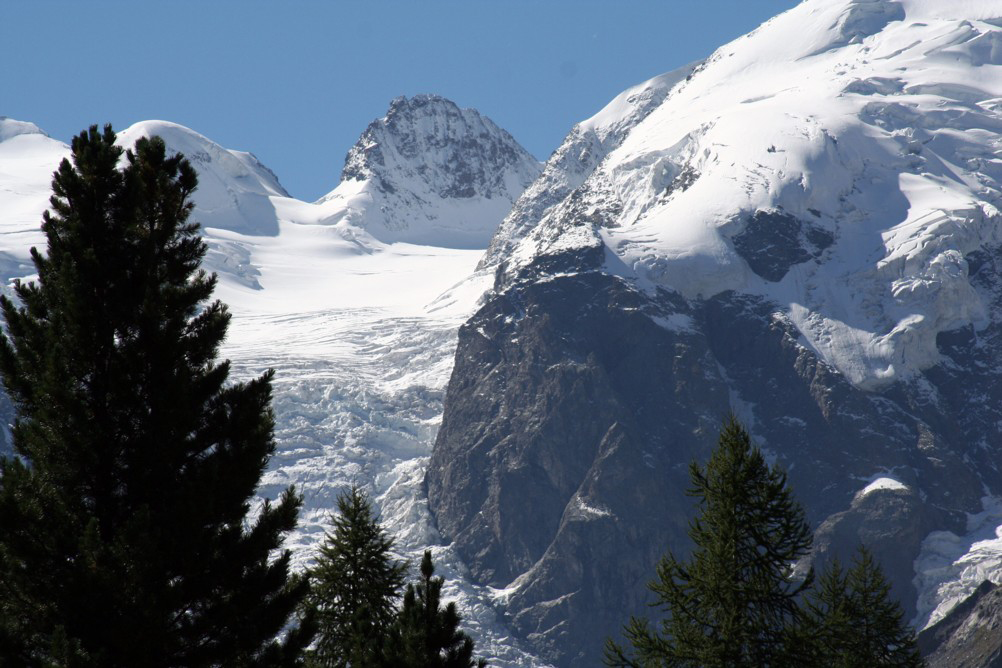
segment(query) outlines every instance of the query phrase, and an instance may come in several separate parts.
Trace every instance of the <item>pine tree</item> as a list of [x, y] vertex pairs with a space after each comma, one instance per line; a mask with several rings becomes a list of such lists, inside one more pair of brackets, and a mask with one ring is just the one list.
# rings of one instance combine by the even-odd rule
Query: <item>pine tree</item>
[[397, 622], [387, 643], [385, 662], [386, 667], [403, 668], [483, 668], [488, 664], [484, 659], [475, 660], [473, 656], [474, 644], [471, 638], [458, 628], [461, 621], [454, 602], [450, 602], [445, 609], [441, 610], [441, 591], [445, 580], [433, 577], [434, 569], [430, 551], [425, 551], [421, 566], [421, 581], [416, 585], [408, 584]]
[[724, 425], [717, 447], [704, 469], [694, 463], [689, 467], [692, 486], [688, 493], [698, 499], [698, 515], [690, 524], [689, 534], [695, 546], [689, 562], [680, 561], [669, 552], [657, 566], [657, 579], [649, 585], [667, 616], [657, 630], [645, 619], [634, 617], [624, 631], [634, 650], [634, 657], [611, 641], [607, 644], [606, 663], [612, 666], [685, 666], [715, 668], [763, 667], [799, 664], [789, 656], [791, 626], [798, 616], [797, 596], [811, 583], [812, 575], [798, 583], [792, 577], [792, 564], [807, 552], [813, 540], [801, 507], [793, 499], [783, 472], [768, 466], [760, 450], [752, 446], [747, 433], [733, 417]]
[[898, 604], [890, 598], [890, 588], [879, 566], [865, 547], [860, 546], [849, 571], [845, 572], [838, 561], [834, 560], [818, 580], [818, 585], [807, 597], [802, 634], [805, 645], [813, 649], [812, 664], [837, 668], [916, 668], [924, 665], [917, 648], [914, 632], [903, 622], [903, 612]]
[[406, 564], [392, 560], [390, 553], [393, 543], [374, 516], [370, 501], [362, 490], [354, 486], [337, 498], [337, 514], [333, 519], [333, 531], [327, 533], [316, 563], [309, 573], [313, 585], [307, 604], [317, 610], [318, 634], [315, 649], [310, 652], [307, 664], [312, 668], [357, 668], [380, 665], [383, 640], [395, 618], [396, 606], [403, 584]]
[[54, 176], [50, 211], [42, 217], [47, 253], [31, 249], [39, 280], [14, 287], [19, 303], [0, 298], [8, 333], [0, 338], [0, 374], [18, 413], [12, 434], [16, 456], [0, 460], [0, 666], [118, 667], [295, 665], [311, 631], [289, 622], [308, 586], [289, 577], [289, 552], [278, 552], [285, 534], [295, 526], [301, 499], [289, 488], [277, 504], [266, 503], [251, 513], [251, 499], [274, 447], [270, 371], [247, 383], [228, 384], [229, 363], [215, 361], [230, 318], [222, 303], [209, 301], [217, 280], [198, 268], [207, 248], [190, 216], [197, 175], [183, 156], [169, 156], [160, 138], [142, 139], [124, 156], [109, 125], [101, 133], [95, 125], [72, 140], [72, 162], [64, 159]]

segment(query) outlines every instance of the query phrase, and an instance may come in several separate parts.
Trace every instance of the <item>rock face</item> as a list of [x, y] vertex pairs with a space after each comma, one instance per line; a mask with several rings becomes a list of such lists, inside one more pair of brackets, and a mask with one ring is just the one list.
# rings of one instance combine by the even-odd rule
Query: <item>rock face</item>
[[834, 241], [832, 235], [824, 229], [804, 222], [793, 216], [780, 212], [757, 211], [750, 218], [741, 232], [732, 237], [735, 252], [743, 258], [754, 273], [771, 282], [781, 281], [792, 267], [810, 260], [817, 260]]
[[[819, 565], [835, 555], [848, 562], [859, 541], [868, 545], [891, 578], [894, 593], [919, 625], [936, 620], [980, 583], [969, 578], [999, 562], [973, 548], [980, 538], [969, 518], [992, 522], [990, 497], [1002, 496], [1001, 447], [1002, 272], [999, 264], [1002, 194], [996, 149], [1002, 145], [1002, 77], [989, 82], [980, 68], [1001, 66], [979, 44], [1001, 38], [999, 11], [988, 2], [949, 7], [924, 1], [807, 1], [680, 75], [638, 87], [639, 94], [575, 128], [503, 222], [481, 266], [495, 269], [496, 285], [461, 331], [442, 424], [426, 477], [430, 505], [443, 535], [461, 553], [477, 580], [496, 588], [514, 630], [557, 666], [597, 665], [602, 643], [634, 614], [651, 615], [646, 587], [661, 553], [688, 551], [687, 464], [707, 457], [727, 412], [734, 411], [770, 457], [783, 466], [817, 533], [813, 561]], [[586, 137], [595, 127], [617, 127], [608, 147]], [[972, 572], [964, 567], [974, 558], [985, 562]]]
[[[836, 555], [847, 562], [858, 540], [868, 544], [882, 563], [910, 615], [915, 613], [912, 564], [931, 529], [964, 530], [963, 510], [979, 506], [980, 480], [960, 457], [967, 435], [929, 426], [947, 415], [929, 412], [918, 386], [874, 396], [855, 388], [798, 341], [796, 328], [767, 302], [730, 292], [696, 304], [664, 291], [648, 296], [619, 278], [596, 272], [523, 283], [488, 302], [460, 331], [455, 371], [449, 386], [445, 414], [426, 480], [441, 532], [452, 539], [479, 580], [498, 588], [512, 588], [506, 603], [514, 627], [548, 660], [567, 667], [596, 661], [606, 636], [614, 633], [630, 614], [644, 614], [654, 563], [667, 548], [683, 554], [689, 546], [686, 530], [692, 507], [686, 495], [689, 461], [706, 459], [728, 410], [741, 410], [758, 440], [789, 471], [791, 484], [817, 529], [816, 564]], [[858, 483], [880, 469], [897, 470], [903, 489], [860, 492]], [[1002, 480], [993, 472], [982, 477], [998, 488]]]
[[918, 644], [929, 668], [1002, 668], [1002, 634], [999, 629], [1002, 624], [1002, 588], [986, 580], [969, 598], [957, 606], [943, 619], [919, 635]]
[[459, 108], [455, 103], [433, 94], [393, 99], [386, 116], [372, 122], [346, 157], [340, 185], [318, 203], [341, 202], [359, 211], [358, 224], [376, 239], [386, 242], [432, 243], [450, 247], [484, 248], [497, 228], [498, 222], [527, 186], [540, 174], [540, 164], [508, 134], [476, 110]]

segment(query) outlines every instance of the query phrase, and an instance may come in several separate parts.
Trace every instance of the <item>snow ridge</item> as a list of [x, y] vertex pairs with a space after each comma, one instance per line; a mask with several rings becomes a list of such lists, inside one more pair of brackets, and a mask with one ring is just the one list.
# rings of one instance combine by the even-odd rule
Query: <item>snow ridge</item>
[[969, 324], [984, 325], [989, 314], [967, 278], [966, 254], [999, 242], [1002, 162], [1002, 11], [997, 2], [851, 1], [808, 0], [715, 52], [638, 124], [559, 205], [550, 203], [526, 233], [512, 234], [505, 223], [491, 248], [512, 246], [506, 270], [508, 279], [541, 256], [604, 245], [611, 253], [605, 270], [626, 275], [646, 289], [668, 288], [694, 300], [729, 290], [758, 294], [784, 307], [812, 349], [859, 387], [876, 390], [939, 362], [935, 341], [940, 332]]
[[32, 123], [20, 121], [4, 116], [0, 116], [0, 143], [20, 135], [33, 134], [44, 135], [45, 133], [36, 125]]
[[621, 93], [593, 117], [575, 125], [562, 143], [545, 164], [541, 175], [521, 195], [499, 227], [478, 267], [480, 271], [490, 270], [506, 259], [517, 244], [549, 211], [583, 183], [606, 156], [621, 143], [630, 130], [662, 103], [677, 84], [690, 76], [701, 63], [693, 63], [653, 78]]
[[200, 134], [180, 125], [165, 121], [144, 121], [133, 125], [118, 134], [118, 144], [131, 148], [140, 137], [160, 136], [171, 151], [182, 153], [192, 163], [199, 175], [199, 186], [192, 199], [205, 226], [251, 234], [277, 234], [273, 208], [268, 201], [270, 197], [289, 197], [271, 170], [261, 164], [253, 154], [226, 149]]

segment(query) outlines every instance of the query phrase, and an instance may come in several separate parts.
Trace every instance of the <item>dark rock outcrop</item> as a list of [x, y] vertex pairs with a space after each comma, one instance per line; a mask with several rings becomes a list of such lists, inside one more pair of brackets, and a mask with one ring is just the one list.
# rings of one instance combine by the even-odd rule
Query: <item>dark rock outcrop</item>
[[[987, 375], [977, 387], [962, 384], [960, 368], [936, 368], [925, 377], [876, 392], [859, 390], [802, 344], [797, 331], [778, 306], [758, 297], [729, 292], [693, 302], [661, 289], [655, 294], [638, 291], [629, 281], [601, 272], [601, 247], [588, 256], [543, 256], [510, 288], [492, 296], [460, 332], [455, 366], [448, 390], [444, 416], [427, 475], [429, 499], [443, 535], [455, 544], [480, 582], [513, 589], [505, 609], [513, 626], [543, 657], [562, 667], [596, 663], [605, 637], [617, 634], [631, 614], [650, 614], [646, 585], [664, 551], [688, 552], [688, 463], [704, 460], [715, 443], [720, 423], [731, 409], [746, 422], [758, 444], [789, 472], [790, 483], [818, 532], [814, 556], [819, 566], [834, 554], [847, 561], [860, 541], [871, 547], [910, 616], [915, 610], [913, 561], [928, 531], [943, 528], [963, 533], [965, 512], [977, 512], [984, 489], [1002, 489], [996, 469], [971, 467], [970, 437], [995, 416], [990, 408], [961, 424], [951, 416], [972, 414], [959, 386], [972, 396], [997, 396], [1000, 391]], [[870, 478], [884, 470], [905, 487], [860, 493]], [[959, 333], [943, 346], [977, 346]]]
[[756, 274], [769, 281], [776, 282], [782, 280], [791, 267], [819, 257], [834, 241], [832, 234], [819, 226], [803, 221], [783, 211], [756, 211], [746, 222], [744, 229], [732, 238], [735, 249]]
[[934, 529], [949, 526], [960, 529], [963, 525], [963, 518], [959, 516], [947, 517], [941, 509], [925, 504], [913, 489], [880, 489], [864, 494], [857, 494], [848, 509], [829, 516], [816, 531], [811, 563], [819, 571], [835, 557], [843, 564], [849, 564], [854, 555], [856, 542], [865, 544], [878, 563], [884, 564], [884, 575], [904, 610], [906, 620], [914, 616], [917, 594], [913, 582], [914, 573], [910, 567], [919, 553], [923, 539]]

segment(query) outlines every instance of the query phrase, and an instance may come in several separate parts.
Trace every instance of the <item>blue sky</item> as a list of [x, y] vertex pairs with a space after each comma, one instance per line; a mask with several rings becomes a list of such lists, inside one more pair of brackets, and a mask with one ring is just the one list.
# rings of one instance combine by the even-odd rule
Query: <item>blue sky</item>
[[589, 117], [625, 87], [706, 56], [717, 47], [796, 4], [798, 0], [561, 0], [453, 1], [428, 0], [348, 2], [294, 0], [282, 3], [257, 0], [89, 1], [12, 0], [0, 10], [0, 114], [36, 123], [52, 136], [65, 141], [89, 124], [111, 122], [117, 130], [145, 119], [165, 119], [186, 125], [228, 148], [251, 151], [272, 169], [294, 197], [313, 201], [336, 186], [345, 153], [372, 119], [382, 116], [393, 97], [426, 92], [441, 94], [489, 116], [541, 160], [546, 158], [576, 121]]

